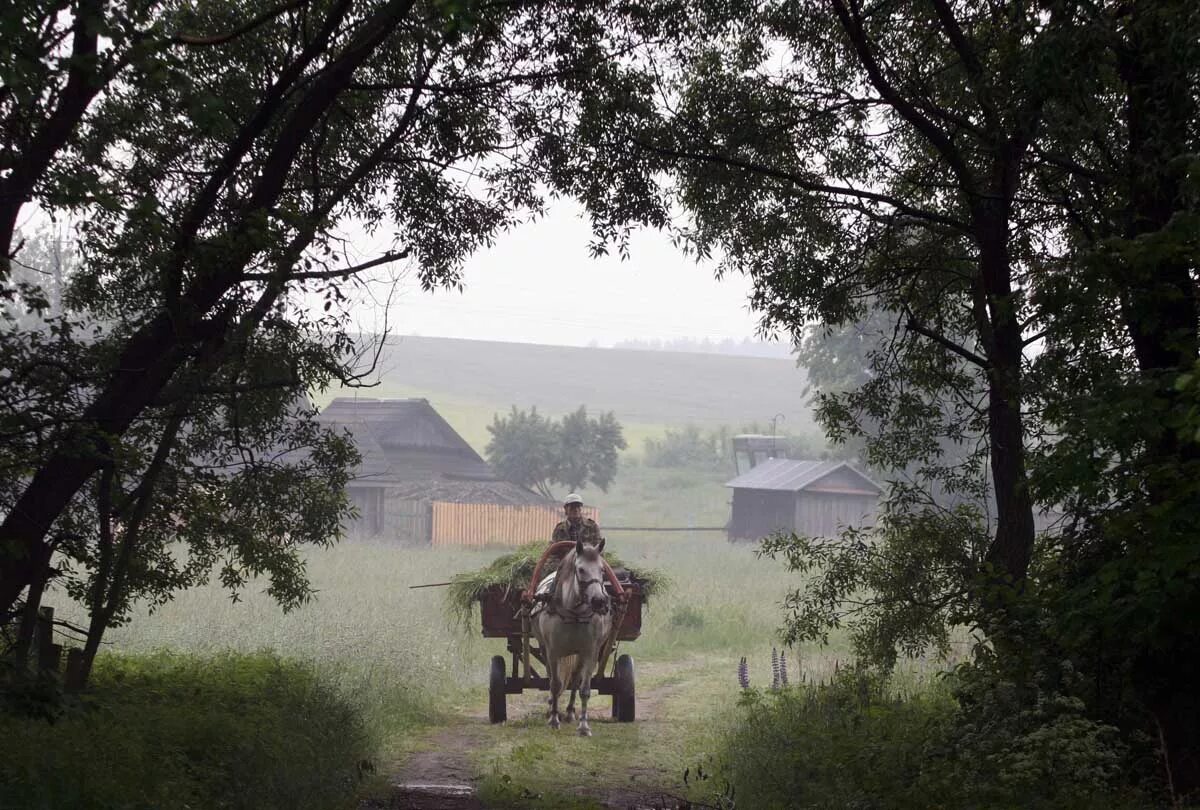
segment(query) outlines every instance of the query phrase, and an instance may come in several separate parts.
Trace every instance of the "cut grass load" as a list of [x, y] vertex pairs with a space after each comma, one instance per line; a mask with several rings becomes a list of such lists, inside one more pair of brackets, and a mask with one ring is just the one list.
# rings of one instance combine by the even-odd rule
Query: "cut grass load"
[[[449, 613], [462, 627], [471, 628], [474, 617], [474, 607], [491, 587], [500, 586], [515, 589], [523, 589], [529, 584], [535, 568], [548, 546], [543, 542], [533, 542], [498, 557], [483, 568], [461, 573], [454, 577], [446, 592], [446, 602]], [[662, 594], [668, 587], [667, 578], [658, 571], [629, 565], [612, 553], [606, 553], [605, 558], [613, 569], [625, 569], [641, 585], [644, 604], [648, 604], [651, 596]]]

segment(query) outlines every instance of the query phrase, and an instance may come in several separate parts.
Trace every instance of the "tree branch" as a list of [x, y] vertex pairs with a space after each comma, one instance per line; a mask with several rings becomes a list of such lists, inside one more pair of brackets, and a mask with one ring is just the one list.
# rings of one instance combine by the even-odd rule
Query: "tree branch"
[[307, 4], [310, 0], [291, 0], [261, 14], [242, 26], [228, 33], [205, 37], [198, 35], [179, 32], [168, 39], [171, 43], [198, 46], [208, 46], [224, 44], [255, 29], [263, 24], [288, 11]]
[[73, 21], [73, 43], [66, 83], [57, 106], [13, 165], [9, 176], [0, 179], [0, 279], [6, 279], [9, 273], [9, 261], [16, 252], [10, 249], [20, 210], [49, 166], [50, 162], [65, 144], [93, 99], [105, 84], [99, 78], [96, 64], [100, 25], [104, 4], [98, 0], [81, 0]]
[[731, 166], [784, 181], [808, 191], [877, 202], [890, 206], [899, 212], [914, 218], [948, 227], [964, 233], [971, 233], [968, 225], [952, 217], [918, 208], [889, 195], [845, 186], [836, 186], [807, 179], [797, 174], [743, 159], [713, 153], [687, 152], [655, 146], [635, 139], [633, 143], [639, 147], [663, 156], [695, 160]]
[[306, 68], [325, 51], [334, 31], [349, 11], [351, 0], [340, 0], [330, 11], [317, 35], [281, 74], [271, 87], [248, 121], [240, 129], [219, 163], [192, 202], [181, 221], [173, 248], [175, 255], [164, 276], [165, 296], [168, 310], [173, 313], [177, 310], [180, 298], [184, 264], [193, 247], [196, 236], [218, 198], [220, 191], [281, 107], [287, 94], [302, 75]]
[[[355, 266], [334, 270], [305, 272], [288, 274], [288, 281], [303, 280], [345, 278], [381, 265], [405, 259], [411, 254], [411, 247], [400, 251], [394, 251]], [[277, 273], [245, 273], [241, 276], [243, 281], [266, 281], [277, 277]]]
[[906, 327], [910, 330], [923, 335], [941, 346], [985, 370], [990, 368], [990, 362], [985, 358], [956, 343], [939, 333], [922, 325], [910, 315], [906, 322]]
[[975, 91], [988, 129], [994, 133], [1000, 133], [1001, 123], [985, 80], [985, 72], [982, 64], [967, 39], [947, 0], [931, 0], [944, 32], [961, 59], [970, 84]]
[[946, 161], [961, 185], [967, 190], [975, 192], [975, 178], [959, 151], [944, 131], [922, 113], [889, 82], [873, 53], [860, 17], [850, 11], [844, 0], [830, 0], [835, 11], [873, 85], [890, 106], [921, 133]]

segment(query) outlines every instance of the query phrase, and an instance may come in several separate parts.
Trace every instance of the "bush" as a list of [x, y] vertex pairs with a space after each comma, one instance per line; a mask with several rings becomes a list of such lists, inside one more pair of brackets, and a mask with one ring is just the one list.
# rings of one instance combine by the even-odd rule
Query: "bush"
[[7, 810], [142, 808], [314, 808], [354, 807], [359, 777], [370, 769], [371, 744], [359, 713], [319, 679], [309, 666], [270, 655], [224, 655], [213, 658], [168, 654], [146, 656], [104, 655], [97, 659], [91, 691], [52, 722], [18, 714], [0, 714], [0, 738], [9, 742], [0, 763], [0, 805]]
[[717, 431], [704, 431], [694, 425], [688, 425], [678, 430], [667, 429], [661, 439], [648, 438], [644, 440], [644, 458], [647, 465], [652, 467], [691, 468], [710, 469], [727, 466], [731, 463], [728, 431], [724, 429]]
[[[738, 810], [897, 810], [943, 808], [1032, 808], [1044, 809], [1146, 807], [1144, 800], [1120, 794], [1120, 769], [1125, 754], [1112, 729], [1084, 718], [1081, 704], [1061, 696], [1048, 696], [1033, 707], [1020, 708], [1007, 699], [1001, 684], [963, 683], [951, 678], [905, 699], [888, 696], [884, 680], [865, 672], [843, 671], [828, 685], [790, 687], [777, 692], [745, 691], [738, 718], [724, 739], [717, 759], [723, 782], [729, 782]], [[958, 683], [959, 696], [979, 701], [965, 712], [949, 686]]]
[[830, 685], [789, 687], [777, 692], [745, 691], [737, 722], [725, 740], [718, 762], [732, 788], [737, 807], [758, 810], [800, 810], [804, 808], [888, 808], [892, 810], [938, 807], [937, 801], [920, 790], [927, 746], [942, 735], [952, 713], [952, 701], [939, 690], [905, 701], [886, 699], [879, 681], [862, 674], [842, 673]]

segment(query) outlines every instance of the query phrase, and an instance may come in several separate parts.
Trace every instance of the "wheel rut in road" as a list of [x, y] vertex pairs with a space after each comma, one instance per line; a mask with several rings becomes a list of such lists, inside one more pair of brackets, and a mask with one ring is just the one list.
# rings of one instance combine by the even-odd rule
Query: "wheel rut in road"
[[[485, 712], [481, 710], [461, 717], [432, 733], [423, 746], [408, 757], [390, 780], [391, 786], [387, 796], [362, 803], [359, 810], [488, 810], [476, 794], [481, 776], [472, 760], [472, 753], [487, 747], [495, 740]], [[661, 778], [661, 773], [652, 767], [639, 767], [628, 773], [615, 774], [605, 783], [592, 783], [580, 786], [579, 794], [595, 800], [609, 810], [673, 810], [690, 805], [668, 792], [651, 786]], [[662, 703], [671, 691], [668, 687], [639, 692], [637, 707], [639, 724], [662, 722]], [[517, 710], [510, 717], [536, 710], [545, 696], [538, 693], [519, 701]], [[596, 733], [603, 733], [604, 723], [596, 722]]]

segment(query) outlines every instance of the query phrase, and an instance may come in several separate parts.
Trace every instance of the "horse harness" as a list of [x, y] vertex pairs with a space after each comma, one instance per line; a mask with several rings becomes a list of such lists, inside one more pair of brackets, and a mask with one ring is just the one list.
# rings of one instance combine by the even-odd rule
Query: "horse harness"
[[538, 610], [544, 610], [549, 613], [557, 616], [566, 623], [584, 624], [590, 623], [596, 612], [591, 606], [586, 596], [588, 587], [593, 584], [605, 582], [603, 578], [575, 580], [581, 596], [575, 607], [570, 607], [560, 604], [556, 604], [553, 598], [557, 591], [558, 582], [556, 577], [555, 583], [551, 587], [547, 593], [536, 594], [534, 598], [540, 603]]

